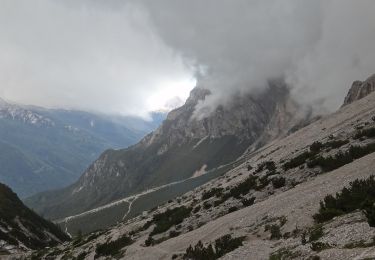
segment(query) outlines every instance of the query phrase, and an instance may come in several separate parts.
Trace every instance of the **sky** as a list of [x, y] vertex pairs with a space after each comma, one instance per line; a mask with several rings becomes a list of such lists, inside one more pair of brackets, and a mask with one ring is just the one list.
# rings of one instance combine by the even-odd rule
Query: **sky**
[[110, 0], [64, 0], [0, 0], [0, 97], [18, 102], [43, 106], [69, 108], [145, 116], [148, 111], [165, 108], [179, 100], [184, 100], [195, 85], [210, 89], [212, 95], [197, 106], [197, 111], [212, 111], [220, 104], [231, 102], [231, 97], [238, 92], [249, 93], [263, 90], [270, 79], [283, 78], [290, 86], [293, 97], [302, 104], [313, 106], [318, 113], [337, 109], [341, 104], [352, 82], [357, 79], [363, 80], [375, 72], [375, 17], [375, 2], [371, 0], [267, 0]]

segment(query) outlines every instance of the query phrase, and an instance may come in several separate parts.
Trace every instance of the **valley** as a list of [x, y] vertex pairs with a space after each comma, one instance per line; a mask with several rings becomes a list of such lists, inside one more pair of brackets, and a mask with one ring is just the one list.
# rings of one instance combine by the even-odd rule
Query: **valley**
[[162, 114], [154, 114], [152, 121], [146, 121], [141, 118], [103, 115], [79, 111], [48, 109], [15, 104], [0, 100], [0, 162], [2, 166], [0, 170], [0, 181], [10, 186], [23, 198], [39, 192], [63, 187], [73, 183], [95, 158], [108, 148], [122, 148], [132, 145], [142, 138], [145, 134], [157, 127], [163, 118]]
[[139, 216], [137, 215], [147, 214], [146, 212], [181, 195], [198, 187], [211, 180], [220, 176], [244, 160], [239, 160], [227, 165], [212, 170], [198, 177], [191, 178], [153, 188], [145, 191], [108, 204], [79, 214], [61, 219], [54, 220], [54, 222], [58, 224], [70, 234], [76, 234], [79, 232], [87, 233], [110, 227], [120, 222]]

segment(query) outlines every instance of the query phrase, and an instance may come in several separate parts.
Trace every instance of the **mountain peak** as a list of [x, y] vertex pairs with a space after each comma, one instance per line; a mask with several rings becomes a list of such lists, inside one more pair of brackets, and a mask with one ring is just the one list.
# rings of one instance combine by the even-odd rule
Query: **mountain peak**
[[364, 81], [363, 82], [358, 80], [353, 82], [353, 83], [346, 97], [345, 98], [343, 106], [347, 105], [366, 96], [372, 92], [375, 91], [375, 74], [374, 74], [368, 78]]

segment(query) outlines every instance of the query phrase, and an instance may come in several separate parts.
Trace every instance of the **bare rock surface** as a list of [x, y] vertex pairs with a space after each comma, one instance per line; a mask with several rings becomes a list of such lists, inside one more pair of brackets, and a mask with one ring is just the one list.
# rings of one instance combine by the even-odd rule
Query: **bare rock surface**
[[354, 81], [344, 101], [344, 106], [349, 104], [366, 96], [374, 91], [375, 91], [375, 74], [374, 74], [365, 81], [364, 82], [360, 81]]

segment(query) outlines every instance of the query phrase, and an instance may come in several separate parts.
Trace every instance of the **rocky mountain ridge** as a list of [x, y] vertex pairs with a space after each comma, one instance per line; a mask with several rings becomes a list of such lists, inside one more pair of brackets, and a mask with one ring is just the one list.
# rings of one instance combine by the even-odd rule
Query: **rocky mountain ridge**
[[0, 98], [0, 118], [3, 119], [8, 119], [17, 120], [27, 124], [31, 124], [33, 125], [50, 127], [55, 126], [55, 122], [49, 118], [46, 117], [27, 108], [22, 106], [9, 103], [4, 100]]
[[257, 142], [259, 146], [269, 141], [284, 135], [301, 120], [295, 116], [298, 107], [290, 98], [287, 86], [281, 82], [274, 82], [264, 92], [258, 95], [238, 96], [233, 104], [225, 107], [219, 107], [208, 117], [198, 120], [192, 118], [197, 103], [209, 94], [206, 90], [198, 88], [194, 89], [184, 106], [170, 112], [167, 118], [159, 128], [136, 144], [128, 149], [115, 151], [111, 150], [105, 152], [90, 166], [76, 183], [65, 189], [56, 192], [40, 194], [26, 201], [29, 206], [42, 213], [54, 219], [76, 214], [150, 188], [172, 182], [190, 178], [203, 167], [210, 170], [233, 161], [246, 151], [249, 147]]
[[343, 106], [347, 105], [366, 96], [371, 93], [375, 91], [375, 74], [368, 78], [364, 81], [354, 81], [346, 97], [345, 98]]
[[[375, 246], [373, 239], [375, 231], [372, 214], [373, 204], [366, 205], [364, 197], [352, 204], [350, 193], [354, 185], [360, 185], [359, 191], [368, 185], [375, 185], [370, 177], [374, 175], [373, 166], [375, 162], [375, 94], [372, 93], [309, 125], [282, 139], [273, 141], [255, 152], [249, 151], [243, 154], [241, 163], [221, 176], [173, 200], [169, 201], [146, 213], [121, 223], [109, 229], [93, 233], [73, 242], [36, 254], [43, 258], [49, 254], [54, 254], [57, 258], [82, 256], [86, 259], [104, 259], [109, 258], [136, 259], [298, 259], [372, 259], [375, 255]], [[345, 200], [344, 205], [354, 205], [348, 208], [335, 209], [335, 200]], [[346, 195], [339, 198], [336, 192], [342, 192]], [[364, 179], [364, 182], [353, 182], [357, 179]], [[360, 209], [361, 203], [367, 207]]]

